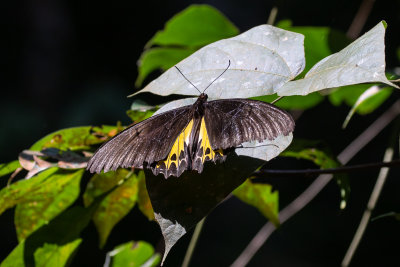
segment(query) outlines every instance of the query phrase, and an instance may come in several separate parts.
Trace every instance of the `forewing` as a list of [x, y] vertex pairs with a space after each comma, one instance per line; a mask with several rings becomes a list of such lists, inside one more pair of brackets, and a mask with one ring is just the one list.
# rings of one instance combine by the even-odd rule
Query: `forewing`
[[126, 129], [100, 147], [95, 153], [88, 163], [87, 169], [91, 172], [97, 172], [115, 170], [120, 167], [141, 167], [145, 162], [150, 164], [166, 158], [176, 139], [192, 118], [191, 113], [191, 106], [187, 106], [177, 109], [171, 110], [149, 118]]
[[245, 142], [250, 141], [257, 141], [272, 140], [281, 135], [286, 136], [294, 130], [295, 124], [290, 114], [283, 110], [273, 105], [260, 101], [244, 99], [228, 99], [226, 100], [216, 100], [205, 103], [205, 121], [211, 145], [214, 150], [219, 149], [226, 149], [232, 147], [236, 147]]

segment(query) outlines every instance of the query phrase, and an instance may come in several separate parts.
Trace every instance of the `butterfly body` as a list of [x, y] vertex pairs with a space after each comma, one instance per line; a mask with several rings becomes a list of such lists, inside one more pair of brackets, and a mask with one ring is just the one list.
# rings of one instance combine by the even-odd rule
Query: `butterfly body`
[[211, 161], [215, 162], [224, 160], [227, 150], [236, 147], [245, 142], [252, 141], [263, 141], [267, 139], [272, 140], [281, 135], [286, 136], [294, 130], [294, 122], [290, 114], [270, 104], [260, 101], [244, 99], [228, 99], [207, 101], [207, 95], [202, 93], [194, 104], [190, 106], [186, 106], [161, 113], [127, 128], [98, 149], [88, 163], [88, 169], [92, 172], [115, 170], [119, 167], [141, 167], [150, 168], [156, 176], [161, 173], [167, 178], [172, 175], [178, 177], [186, 170], [195, 170], [201, 174], [205, 161]]

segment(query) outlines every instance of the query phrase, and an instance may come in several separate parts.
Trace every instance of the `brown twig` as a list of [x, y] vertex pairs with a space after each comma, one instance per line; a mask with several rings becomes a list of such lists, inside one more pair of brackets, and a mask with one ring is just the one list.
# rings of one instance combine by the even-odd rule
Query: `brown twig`
[[387, 162], [379, 162], [363, 164], [348, 166], [344, 166], [335, 168], [319, 169], [312, 169], [290, 170], [280, 170], [266, 169], [255, 172], [252, 176], [259, 178], [282, 176], [312, 176], [322, 174], [326, 174], [345, 173], [358, 171], [363, 170], [367, 170], [385, 167], [392, 167], [400, 165], [400, 159]]
[[348, 38], [352, 39], [350, 40], [355, 40], [360, 34], [373, 7], [375, 0], [363, 0], [346, 34]]
[[[356, 232], [350, 245], [345, 255], [341, 264], [342, 267], [348, 267], [359, 245], [364, 234], [371, 217], [372, 211], [374, 210], [387, 177], [388, 176], [389, 168], [386, 167], [381, 169], [379, 173], [378, 178], [372, 192], [366, 208], [364, 212], [361, 220]], [[386, 150], [383, 161], [391, 160], [393, 157], [395, 146], [397, 139], [399, 127], [398, 128], [398, 122], [392, 134], [390, 145]]]

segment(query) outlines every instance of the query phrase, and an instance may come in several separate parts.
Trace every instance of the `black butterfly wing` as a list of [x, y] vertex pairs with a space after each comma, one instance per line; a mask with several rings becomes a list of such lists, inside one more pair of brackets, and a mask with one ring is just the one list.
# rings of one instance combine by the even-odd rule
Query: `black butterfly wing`
[[225, 100], [216, 100], [205, 103], [205, 122], [211, 145], [214, 150], [219, 149], [226, 149], [232, 147], [236, 147], [245, 142], [250, 141], [263, 141], [267, 139], [272, 140], [281, 135], [287, 136], [289, 133], [293, 132], [295, 124], [293, 119], [289, 113], [273, 105], [260, 101], [244, 99], [227, 99]]
[[186, 106], [177, 109], [171, 110], [149, 118], [126, 129], [104, 144], [94, 153], [93, 157], [89, 160], [87, 169], [91, 172], [97, 172], [115, 170], [120, 167], [142, 167], [145, 162], [149, 164], [165, 159], [170, 151], [172, 146], [177, 138], [192, 118], [192, 111], [191, 106]]

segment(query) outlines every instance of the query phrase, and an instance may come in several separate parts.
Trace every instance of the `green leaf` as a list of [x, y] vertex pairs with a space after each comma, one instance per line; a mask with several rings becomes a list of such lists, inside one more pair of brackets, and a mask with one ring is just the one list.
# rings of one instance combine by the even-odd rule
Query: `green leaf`
[[345, 128], [353, 115], [356, 112], [362, 115], [367, 114], [373, 112], [377, 108], [391, 95], [392, 89], [388, 87], [384, 88], [380, 88], [379, 86], [372, 86], [361, 94], [354, 105], [351, 109], [344, 122], [343, 128]]
[[147, 76], [154, 71], [160, 69], [164, 71], [172, 67], [177, 63], [185, 58], [197, 50], [189, 47], [185, 48], [183, 47], [179, 48], [169, 47], [158, 47], [145, 50], [140, 57], [138, 64], [138, 76], [135, 82], [135, 87], [140, 87]]
[[141, 112], [143, 111], [128, 110], [126, 113], [131, 119], [134, 123], [136, 123], [144, 120], [150, 117], [154, 114], [154, 111], [152, 110]]
[[[293, 157], [299, 159], [303, 159], [311, 161], [322, 169], [334, 168], [342, 166], [341, 164], [331, 153], [327, 147], [322, 144], [318, 141], [312, 141], [301, 139], [295, 139], [291, 144], [286, 150], [282, 152], [280, 156], [289, 157]], [[345, 209], [350, 192], [350, 185], [349, 180], [347, 175], [343, 174], [335, 174], [334, 177], [340, 189], [341, 201], [340, 205], [341, 209]]]
[[82, 239], [77, 239], [71, 242], [64, 245], [49, 244], [45, 243], [43, 247], [37, 249], [34, 254], [35, 262], [35, 267], [63, 267], [67, 265], [71, 257], [77, 249], [82, 241]]
[[93, 220], [99, 235], [99, 246], [102, 247], [106, 244], [107, 239], [113, 228], [123, 217], [125, 217], [134, 206], [138, 198], [139, 187], [138, 182], [143, 173], [140, 171], [138, 176], [125, 169], [118, 169], [117, 171], [98, 174], [94, 175], [88, 184], [85, 192], [83, 198], [85, 206], [90, 205], [96, 197], [108, 192], [106, 196], [99, 205], [93, 216]]
[[174, 16], [167, 22], [164, 30], [157, 32], [153, 38], [149, 42], [147, 46], [154, 45], [160, 45], [164, 46], [168, 45], [189, 46], [202, 46], [218, 40], [236, 35], [239, 31], [223, 14], [216, 9], [208, 5], [192, 5]]
[[333, 168], [341, 166], [340, 162], [331, 154], [327, 147], [322, 144], [318, 141], [312, 141], [301, 139], [295, 139], [289, 147], [279, 155], [285, 157], [293, 157], [299, 159], [303, 159], [311, 161], [315, 164], [323, 169], [329, 168]]
[[145, 177], [143, 170], [138, 173], [138, 186], [139, 190], [138, 197], [138, 207], [143, 214], [150, 220], [154, 220], [154, 213], [149, 196], [147, 191]]
[[[275, 104], [274, 105], [287, 110], [289, 109], [292, 110], [303, 110], [311, 108], [317, 105], [321, 102], [322, 102], [324, 98], [320, 93], [316, 92], [305, 96], [291, 96], [285, 97], [280, 100]], [[277, 98], [276, 94], [273, 95], [269, 95], [251, 98], [253, 99], [263, 101], [269, 103], [270, 103]]]
[[154, 253], [154, 249], [151, 245], [146, 242], [142, 241], [135, 242], [131, 241], [132, 242], [125, 243], [118, 246], [111, 251], [107, 253], [107, 257], [106, 262], [104, 266], [109, 266], [110, 259], [112, 262], [111, 267], [127, 267], [125, 266], [133, 267], [154, 267], [159, 265], [160, 259], [159, 254]]
[[18, 160], [16, 160], [8, 163], [4, 163], [0, 164], [0, 177], [3, 176], [4, 176], [13, 172], [18, 168], [21, 167], [21, 166]]
[[28, 194], [24, 196], [24, 201], [19, 203], [16, 208], [14, 220], [18, 239], [20, 242], [28, 236], [43, 225], [47, 223], [71, 205], [76, 200], [79, 195], [80, 189], [80, 180], [85, 170], [80, 170], [72, 172], [70, 171], [58, 170], [58, 171], [48, 176], [47, 179], [40, 184], [40, 188], [33, 194]]
[[337, 31], [328, 27], [320, 27], [298, 26], [292, 26], [291, 21], [289, 20], [284, 20], [277, 23], [277, 27], [287, 30], [303, 34], [305, 36], [304, 45], [306, 61], [306, 66], [304, 71], [307, 71], [319, 61], [322, 59], [343, 48], [350, 43], [349, 39], [345, 35], [343, 32]]
[[102, 248], [105, 244], [109, 235], [116, 224], [124, 217], [125, 217], [134, 206], [137, 200], [138, 196], [138, 186], [136, 177], [130, 177], [117, 187], [104, 198], [95, 212], [93, 216], [93, 220], [97, 230], [99, 234], [99, 246]]
[[[35, 266], [35, 251], [40, 248], [45, 246], [45, 244], [55, 244], [61, 247], [69, 243], [76, 241], [82, 231], [89, 223], [94, 211], [103, 197], [103, 195], [95, 200], [91, 206], [87, 208], [77, 206], [66, 210], [57, 216], [47, 224], [42, 226], [23, 241], [18, 244], [18, 245], [1, 264], [0, 267], [17, 266], [25, 267], [23, 266]], [[42, 252], [47, 252], [47, 250], [42, 250]]]
[[59, 130], [48, 135], [36, 142], [30, 149], [38, 151], [51, 147], [56, 148], [63, 150], [80, 150], [89, 149], [91, 145], [99, 144], [104, 142], [110, 137], [114, 136], [117, 132], [117, 127], [113, 126], [105, 126], [97, 127], [86, 126], [82, 127], [76, 127]]
[[95, 174], [91, 179], [87, 185], [86, 189], [83, 195], [83, 200], [85, 207], [90, 206], [97, 197], [109, 191], [119, 184], [123, 182], [124, 179], [130, 176], [130, 172], [126, 169], [119, 169], [116, 171], [112, 171], [105, 173]]
[[272, 192], [272, 186], [267, 184], [260, 184], [252, 183], [250, 180], [246, 180], [244, 183], [233, 191], [233, 194], [242, 201], [256, 208], [268, 219], [276, 226], [279, 226], [278, 207], [278, 192], [276, 191]]
[[26, 180], [20, 180], [4, 188], [0, 192], [0, 214], [2, 214], [5, 210], [14, 206], [19, 203], [22, 203], [30, 200], [34, 196], [38, 195], [44, 197], [46, 196], [46, 187], [52, 187], [52, 181], [48, 179], [52, 175], [59, 169], [54, 167], [53, 167], [38, 174], [30, 179]]
[[[155, 70], [160, 69], [164, 71], [170, 68], [203, 46], [221, 39], [228, 38], [237, 35], [239, 31], [225, 16], [213, 7], [206, 5], [192, 5], [187, 8], [173, 17], [167, 22], [164, 30], [157, 32], [153, 38], [146, 44], [146, 48], [142, 54], [138, 62], [138, 70], [139, 74], [135, 84], [136, 87], [140, 87], [146, 77]], [[150, 48], [154, 45], [158, 46]]]
[[367, 98], [363, 101], [357, 106], [356, 107], [356, 112], [362, 115], [363, 115], [371, 113], [381, 106], [381, 104], [389, 98], [392, 92], [392, 88], [388, 87], [386, 87], [379, 90], [379, 91], [372, 95]]
[[20, 267], [24, 267], [26, 266], [24, 260], [24, 241], [20, 243], [19, 243], [15, 249], [1, 262], [0, 267], [16, 267], [16, 266]]
[[371, 84], [355, 84], [357, 85], [352, 85], [341, 87], [335, 88], [337, 89], [332, 90], [328, 96], [329, 101], [334, 105], [337, 106], [341, 105], [343, 103], [351, 107], [354, 106], [357, 100], [362, 94], [364, 92], [370, 87], [371, 87]]

